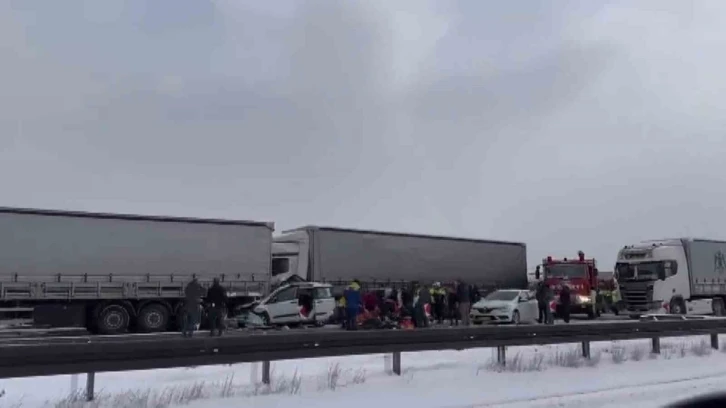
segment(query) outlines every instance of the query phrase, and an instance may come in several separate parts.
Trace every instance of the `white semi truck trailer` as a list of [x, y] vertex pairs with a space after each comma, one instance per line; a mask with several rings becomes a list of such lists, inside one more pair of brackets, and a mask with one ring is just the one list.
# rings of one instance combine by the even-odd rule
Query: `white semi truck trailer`
[[286, 232], [274, 238], [272, 269], [272, 283], [278, 285], [286, 282], [305, 281], [331, 282], [335, 287], [345, 286], [353, 279], [358, 279], [367, 287], [395, 287], [413, 282], [427, 283], [440, 282], [445, 283], [460, 279], [485, 290], [497, 288], [527, 288], [526, 246], [522, 243], [478, 239], [460, 238], [313, 226], [307, 226]]
[[0, 309], [6, 313], [31, 313], [37, 324], [63, 327], [82, 326], [101, 334], [113, 334], [127, 332], [158, 332], [173, 328], [179, 319], [186, 284], [195, 276], [203, 286], [209, 286], [214, 278], [218, 278], [227, 290], [229, 299], [228, 310], [259, 298], [268, 293], [270, 276], [273, 223], [263, 222], [90, 213], [9, 208], [0, 208]]
[[628, 313], [633, 317], [649, 313], [696, 314], [713, 314], [719, 316], [726, 315], [724, 300], [726, 296], [726, 241], [721, 241], [702, 239], [680, 238], [649, 241], [623, 247], [618, 254], [615, 270], [623, 302]]

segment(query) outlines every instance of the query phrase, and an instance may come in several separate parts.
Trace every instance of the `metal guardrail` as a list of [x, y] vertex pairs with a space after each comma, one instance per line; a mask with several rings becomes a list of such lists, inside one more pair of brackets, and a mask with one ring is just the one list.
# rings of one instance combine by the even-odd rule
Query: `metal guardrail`
[[726, 333], [726, 319], [689, 320], [625, 322], [573, 325], [543, 325], [508, 327], [484, 327], [468, 328], [345, 332], [341, 331], [326, 331], [258, 333], [225, 337], [201, 337], [188, 339], [166, 335], [145, 336], [131, 341], [126, 338], [102, 338], [88, 337], [81, 343], [77, 338], [55, 339], [51, 341], [16, 342], [8, 341], [0, 343], [0, 378], [88, 373], [88, 397], [92, 400], [95, 373], [251, 362], [263, 362], [262, 381], [268, 384], [270, 380], [270, 361], [351, 355], [393, 353], [393, 372], [401, 374], [401, 352], [407, 352], [496, 347], [499, 364], [506, 365], [506, 347], [515, 346], [572, 343], [581, 343], [584, 358], [590, 357], [590, 342], [631, 339], [652, 339], [653, 352], [660, 353], [660, 338], [695, 335], [711, 335], [711, 346], [718, 349], [718, 333]]

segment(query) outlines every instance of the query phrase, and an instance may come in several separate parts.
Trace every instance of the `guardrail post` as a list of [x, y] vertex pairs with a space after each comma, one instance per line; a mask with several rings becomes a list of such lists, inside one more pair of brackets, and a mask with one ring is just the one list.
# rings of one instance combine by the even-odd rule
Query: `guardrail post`
[[401, 352], [394, 352], [392, 356], [392, 372], [400, 377], [401, 373]]
[[655, 354], [660, 354], [661, 350], [660, 343], [660, 338], [658, 337], [653, 337], [652, 340], [652, 353]]
[[590, 359], [591, 355], [590, 342], [588, 341], [583, 341], [582, 344], [582, 356], [587, 359]]
[[710, 335], [711, 345], [712, 349], [717, 350], [719, 349], [718, 335], [717, 333], [713, 333]]
[[506, 364], [506, 347], [504, 346], [498, 346], [497, 349], [497, 363], [501, 366], [505, 366]]
[[86, 391], [86, 401], [93, 401], [95, 397], [94, 398], [95, 376], [95, 372], [89, 372], [88, 374], [87, 372]]
[[270, 376], [271, 366], [270, 361], [263, 361], [262, 364], [262, 383], [266, 385], [269, 385], [271, 381]]

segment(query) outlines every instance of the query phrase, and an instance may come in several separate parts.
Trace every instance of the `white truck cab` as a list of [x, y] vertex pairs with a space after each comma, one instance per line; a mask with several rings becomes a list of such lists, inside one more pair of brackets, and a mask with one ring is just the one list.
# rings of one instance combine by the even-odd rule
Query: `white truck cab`
[[272, 249], [272, 270], [271, 285], [274, 287], [287, 283], [300, 282], [308, 280], [309, 256], [309, 236], [306, 230], [298, 230], [284, 233], [274, 238]]
[[616, 277], [619, 283], [620, 293], [628, 313], [633, 317], [653, 313], [690, 314], [712, 314], [721, 315], [725, 314], [723, 296], [726, 295], [726, 280], [716, 267], [721, 249], [726, 250], [726, 243], [715, 241], [681, 238], [646, 241], [633, 245], [626, 245], [619, 251], [615, 268]]

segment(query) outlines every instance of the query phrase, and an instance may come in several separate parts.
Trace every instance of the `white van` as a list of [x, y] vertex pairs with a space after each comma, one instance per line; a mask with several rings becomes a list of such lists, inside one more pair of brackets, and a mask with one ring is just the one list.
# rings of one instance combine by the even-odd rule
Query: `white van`
[[262, 319], [263, 325], [268, 326], [272, 325], [309, 324], [323, 325], [335, 313], [336, 303], [332, 293], [332, 285], [313, 282], [296, 282], [278, 288], [254, 307], [252, 311]]

